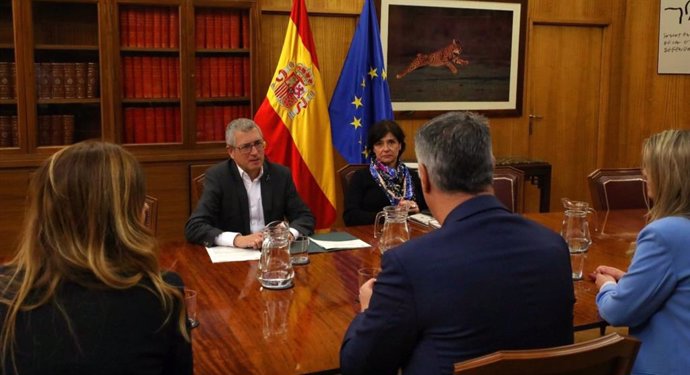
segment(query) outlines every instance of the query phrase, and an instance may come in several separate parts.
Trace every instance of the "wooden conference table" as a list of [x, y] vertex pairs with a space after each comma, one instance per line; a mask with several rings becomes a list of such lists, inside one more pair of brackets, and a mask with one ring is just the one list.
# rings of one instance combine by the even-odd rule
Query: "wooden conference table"
[[[310, 265], [295, 267], [295, 287], [281, 291], [262, 290], [256, 278], [256, 261], [222, 263], [212, 264], [206, 250], [199, 246], [178, 242], [163, 245], [161, 253], [161, 265], [180, 273], [188, 288], [198, 290], [198, 307], [199, 327], [193, 330], [194, 365], [196, 374], [287, 374], [327, 372], [339, 368], [339, 349], [345, 330], [359, 309], [356, 299], [358, 292], [357, 269], [367, 266], [379, 266], [380, 256], [376, 248], [349, 250], [310, 255]], [[635, 235], [644, 225], [643, 211], [612, 212], [606, 219], [604, 234], [595, 234], [585, 265], [585, 275], [601, 263], [627, 269], [630, 257], [626, 253]], [[594, 300], [596, 293], [594, 284], [588, 281], [577, 281], [575, 285], [576, 298], [574, 323], [576, 330], [601, 326]], [[563, 213], [557, 212], [524, 215], [555, 230], [559, 230]], [[369, 243], [375, 244], [370, 226], [342, 229]], [[410, 223], [413, 237], [430, 231], [425, 227]]]

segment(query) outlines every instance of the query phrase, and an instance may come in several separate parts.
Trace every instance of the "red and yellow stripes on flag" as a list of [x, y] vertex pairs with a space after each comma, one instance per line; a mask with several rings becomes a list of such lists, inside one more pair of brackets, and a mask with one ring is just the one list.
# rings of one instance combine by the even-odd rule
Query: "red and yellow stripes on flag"
[[292, 10], [280, 58], [265, 99], [257, 111], [254, 119], [261, 128], [268, 143], [267, 154], [269, 160], [285, 165], [291, 168], [294, 181], [299, 193], [316, 217], [316, 229], [327, 228], [335, 221], [335, 177], [333, 153], [328, 105], [320, 75], [317, 56], [307, 16], [307, 11], [303, 0], [293, 0]]

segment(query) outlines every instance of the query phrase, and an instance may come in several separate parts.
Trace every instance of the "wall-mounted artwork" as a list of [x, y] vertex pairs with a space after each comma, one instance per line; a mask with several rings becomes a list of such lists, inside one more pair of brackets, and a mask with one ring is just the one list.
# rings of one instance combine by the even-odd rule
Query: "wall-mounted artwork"
[[525, 27], [527, 0], [488, 1], [440, 0], [381, 0], [381, 38], [393, 106], [397, 118], [401, 114], [416, 114], [420, 111], [472, 110], [485, 112], [490, 115], [517, 116], [521, 115]]
[[690, 0], [660, 0], [659, 42], [658, 49], [658, 74], [690, 74]]

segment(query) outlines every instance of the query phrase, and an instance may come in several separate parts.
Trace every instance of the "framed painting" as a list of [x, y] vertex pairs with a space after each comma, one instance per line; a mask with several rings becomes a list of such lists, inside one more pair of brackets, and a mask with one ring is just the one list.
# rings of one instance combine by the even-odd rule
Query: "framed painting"
[[427, 111], [473, 110], [492, 116], [520, 116], [522, 111], [522, 98], [525, 27], [528, 0], [480, 1], [450, 0], [381, 0], [381, 39], [393, 107], [397, 117], [427, 117], [434, 114]]

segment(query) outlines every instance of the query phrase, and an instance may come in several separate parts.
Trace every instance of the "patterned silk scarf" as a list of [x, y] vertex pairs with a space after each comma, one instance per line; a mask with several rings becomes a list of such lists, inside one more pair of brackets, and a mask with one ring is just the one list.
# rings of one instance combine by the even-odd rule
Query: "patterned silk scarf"
[[397, 205], [402, 200], [413, 200], [415, 199], [413, 186], [410, 173], [407, 167], [401, 161], [396, 168], [392, 168], [385, 165], [372, 158], [369, 169], [373, 178], [384, 191], [391, 205]]

